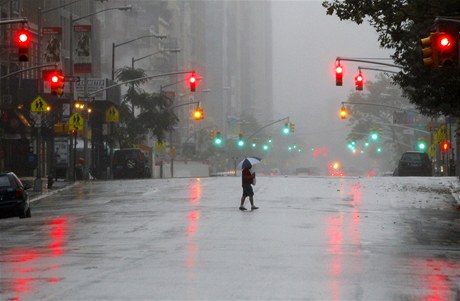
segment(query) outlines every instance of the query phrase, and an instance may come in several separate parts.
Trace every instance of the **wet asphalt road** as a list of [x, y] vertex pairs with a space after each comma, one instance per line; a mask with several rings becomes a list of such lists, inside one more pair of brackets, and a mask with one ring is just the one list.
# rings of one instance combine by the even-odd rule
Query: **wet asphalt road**
[[33, 203], [31, 219], [0, 219], [0, 300], [309, 300], [460, 300], [460, 212], [448, 188], [453, 178], [308, 178], [286, 177], [259, 178], [255, 187], [257, 211], [242, 212], [238, 210], [241, 186], [239, 178], [222, 178], [157, 180], [133, 180], [83, 183]]

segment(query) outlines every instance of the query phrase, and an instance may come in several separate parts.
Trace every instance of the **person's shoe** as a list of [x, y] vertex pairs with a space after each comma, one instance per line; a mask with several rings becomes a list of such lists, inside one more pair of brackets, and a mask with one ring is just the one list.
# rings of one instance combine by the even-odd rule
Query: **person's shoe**
[[248, 210], [244, 207], [243, 206], [239, 207], [239, 210], [243, 211]]
[[258, 207], [255, 206], [251, 207], [251, 210], [255, 210], [260, 208]]

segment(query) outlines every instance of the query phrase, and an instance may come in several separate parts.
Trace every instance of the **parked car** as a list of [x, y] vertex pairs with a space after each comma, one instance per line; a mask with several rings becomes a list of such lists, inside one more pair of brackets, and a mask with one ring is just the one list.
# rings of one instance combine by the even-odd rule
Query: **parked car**
[[128, 148], [124, 149], [116, 150], [113, 155], [112, 167], [114, 179], [127, 178], [137, 178], [150, 177], [151, 173], [146, 156], [144, 154], [140, 149], [134, 148]]
[[27, 190], [31, 187], [27, 184], [23, 184], [19, 178], [12, 172], [6, 173], [0, 173], [0, 215], [5, 216], [18, 216], [21, 218], [31, 218], [31, 211], [29, 197]]
[[409, 151], [404, 153], [399, 161], [398, 166], [393, 175], [400, 176], [432, 176], [432, 164], [430, 159], [427, 153], [414, 151]]

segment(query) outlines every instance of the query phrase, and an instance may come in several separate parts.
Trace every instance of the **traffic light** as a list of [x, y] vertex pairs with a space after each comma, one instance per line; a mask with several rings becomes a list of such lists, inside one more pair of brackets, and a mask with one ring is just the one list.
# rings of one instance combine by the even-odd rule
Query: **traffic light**
[[215, 135], [214, 142], [215, 145], [221, 145], [223, 141], [222, 139], [221, 132], [219, 131], [217, 131]]
[[447, 152], [450, 148], [450, 143], [447, 141], [443, 141], [441, 144], [441, 151], [443, 152]]
[[272, 138], [270, 136], [268, 139], [268, 143], [272, 143]]
[[289, 123], [285, 123], [283, 130], [283, 134], [285, 134], [285, 135], [289, 134], [290, 130], [289, 125]]
[[339, 62], [337, 66], [336, 67], [336, 86], [342, 86], [343, 82], [343, 69]]
[[357, 76], [353, 79], [355, 79], [355, 86], [356, 90], [361, 91], [363, 90], [363, 86], [364, 78], [361, 72], [359, 72]]
[[192, 73], [188, 80], [189, 80], [190, 90], [191, 92], [195, 92], [196, 90], [196, 83], [197, 79], [195, 75], [195, 73]]
[[374, 141], [378, 140], [379, 139], [379, 135], [377, 131], [372, 131], [370, 135], [370, 138]]
[[255, 148], [256, 148], [257, 144], [256, 139], [254, 139], [252, 143], [252, 147]]
[[78, 133], [78, 128], [72, 128], [71, 133], [73, 137], [77, 137]]
[[458, 31], [457, 34], [439, 33], [437, 40], [437, 44], [436, 48], [439, 54], [439, 59], [438, 63], [439, 67], [449, 67], [458, 64]]
[[291, 122], [290, 125], [290, 133], [294, 133], [295, 131], [295, 124]]
[[245, 143], [243, 138], [243, 134], [241, 133], [239, 133], [237, 142], [237, 146], [239, 147], [243, 147]]
[[348, 114], [347, 110], [346, 110], [345, 106], [342, 106], [341, 110], [340, 111], [340, 115], [341, 119], [346, 119]]
[[62, 95], [64, 92], [64, 77], [62, 73], [62, 70], [56, 70], [54, 71], [49, 73], [49, 77], [48, 80], [50, 84], [51, 94], [54, 95]]
[[204, 112], [202, 108], [200, 107], [198, 107], [194, 110], [193, 114], [193, 118], [196, 120], [202, 120], [204, 117]]
[[420, 151], [425, 151], [427, 147], [426, 142], [425, 140], [421, 139], [419, 139], [417, 143], [417, 149]]
[[423, 62], [424, 66], [430, 68], [437, 66], [438, 66], [438, 57], [436, 45], [436, 41], [438, 36], [438, 33], [429, 33], [431, 34], [427, 37], [423, 38], [420, 40], [422, 48], [422, 52]]
[[216, 132], [215, 130], [211, 130], [210, 133], [210, 137], [212, 141], [214, 141]]
[[30, 32], [24, 29], [23, 29], [16, 31], [15, 38], [15, 44], [18, 49], [18, 61], [23, 62], [28, 62], [29, 60], [29, 48], [31, 40], [31, 36]]

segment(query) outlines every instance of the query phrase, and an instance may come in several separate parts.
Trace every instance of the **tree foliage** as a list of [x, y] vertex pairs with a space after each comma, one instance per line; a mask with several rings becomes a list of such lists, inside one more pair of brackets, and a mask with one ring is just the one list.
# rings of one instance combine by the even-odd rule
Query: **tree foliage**
[[448, 17], [458, 17], [460, 13], [460, 1], [454, 0], [332, 0], [322, 2], [329, 16], [335, 14], [342, 20], [349, 20], [359, 24], [368, 21], [376, 30], [379, 35], [379, 42], [382, 47], [395, 50], [392, 56], [395, 63], [403, 67], [401, 71], [392, 78], [403, 90], [404, 95], [424, 114], [434, 116], [441, 114], [455, 116], [460, 116], [460, 72], [459, 67], [426, 69], [422, 62], [420, 39], [429, 35], [431, 31], [436, 31], [434, 24], [435, 18], [439, 16]]
[[[401, 89], [394, 85], [388, 77], [381, 74], [376, 82], [366, 82], [366, 92], [354, 92], [349, 97], [346, 106], [350, 113], [348, 123], [353, 127], [348, 136], [348, 141], [369, 141], [369, 136], [372, 129], [377, 129], [380, 133], [379, 145], [388, 150], [392, 149], [391, 153], [395, 154], [396, 158], [389, 158], [391, 160], [399, 159], [400, 154], [407, 150], [413, 149], [418, 138], [426, 137], [425, 129], [419, 129], [415, 128], [413, 134], [406, 134], [406, 129], [416, 127], [421, 124], [425, 125], [427, 120], [415, 112], [413, 107], [406, 98], [403, 97]], [[402, 111], [416, 116], [416, 122], [410, 125], [398, 124], [394, 122], [395, 112]]]
[[[132, 147], [133, 145], [142, 143], [145, 139], [146, 135], [151, 134], [156, 137], [158, 141], [163, 141], [165, 137], [165, 133], [172, 130], [178, 120], [171, 107], [173, 101], [162, 94], [145, 92], [140, 86], [147, 82], [146, 78], [129, 84], [127, 92], [123, 96], [122, 101], [119, 108], [120, 124], [116, 132], [120, 147]], [[122, 68], [117, 71], [117, 80], [123, 82], [147, 76], [143, 69]]]

